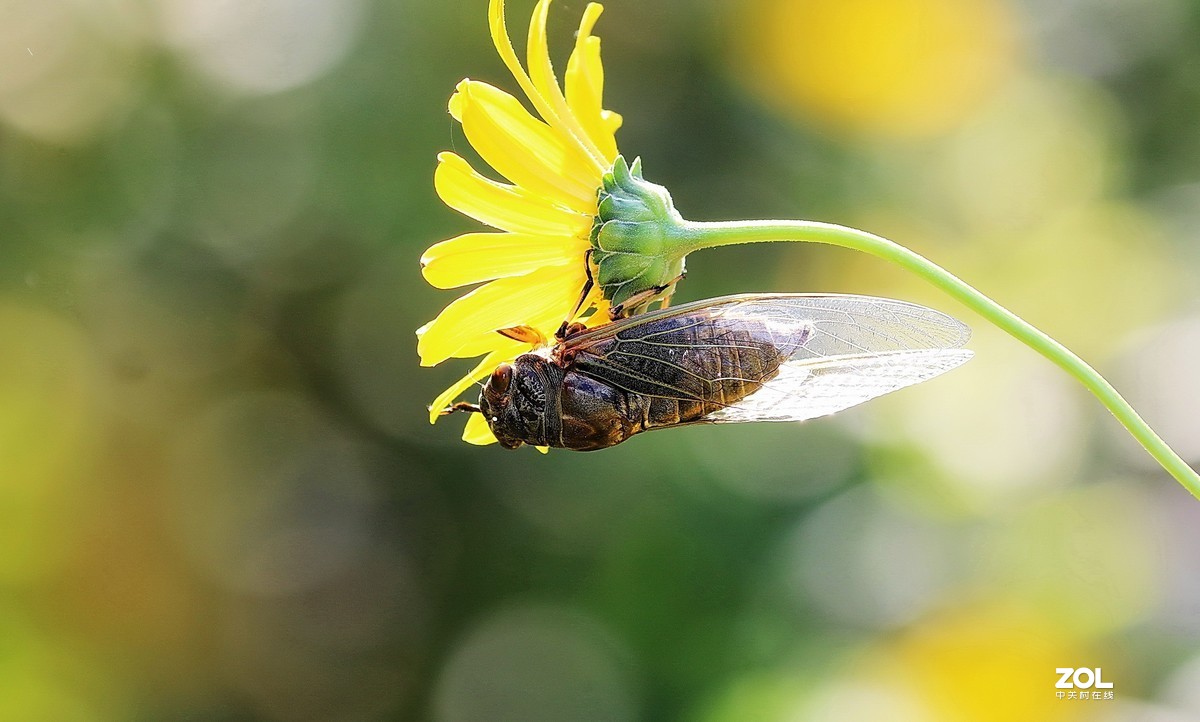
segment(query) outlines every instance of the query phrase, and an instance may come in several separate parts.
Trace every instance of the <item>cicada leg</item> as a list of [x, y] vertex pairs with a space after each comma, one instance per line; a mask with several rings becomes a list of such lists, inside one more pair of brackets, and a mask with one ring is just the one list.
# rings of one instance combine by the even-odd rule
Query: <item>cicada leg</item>
[[584, 253], [584, 262], [586, 277], [581, 293], [573, 310], [564, 321], [564, 325], [568, 323], [580, 313], [589, 295], [595, 284], [592, 269], [591, 257], [593, 252], [591, 248]]
[[593, 250], [588, 248], [584, 256], [586, 277], [583, 287], [577, 302], [572, 311], [562, 323], [555, 334], [555, 339], [560, 342], [566, 338], [586, 328], [583, 324], [573, 321], [580, 313], [590, 293], [595, 286], [591, 260]]
[[678, 281], [684, 279], [684, 274], [682, 274], [671, 282], [660, 300], [660, 309], [666, 309], [670, 307], [673, 296], [675, 292]]
[[588, 328], [585, 324], [578, 322], [569, 323], [565, 321], [556, 332], [555, 337], [556, 341], [561, 342], [566, 340], [578, 334], [588, 330]]
[[457, 402], [443, 409], [439, 413], [440, 416], [446, 416], [460, 411], [472, 413], [482, 413], [480, 407], [477, 405], [466, 402]]
[[[687, 275], [681, 274], [668, 283], [645, 290], [634, 295], [622, 303], [611, 307], [609, 311], [610, 319], [614, 321], [633, 315], [641, 307], [662, 296], [663, 308], [668, 307], [670, 296], [674, 294], [675, 285]], [[669, 292], [663, 295], [669, 288]]]

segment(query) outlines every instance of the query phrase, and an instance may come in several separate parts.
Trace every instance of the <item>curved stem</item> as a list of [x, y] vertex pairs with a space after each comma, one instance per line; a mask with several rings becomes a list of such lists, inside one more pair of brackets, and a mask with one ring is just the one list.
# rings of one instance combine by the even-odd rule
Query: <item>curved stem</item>
[[797, 241], [821, 243], [858, 250], [890, 261], [922, 277], [989, 321], [1055, 363], [1091, 391], [1143, 447], [1177, 480], [1200, 500], [1200, 476], [1159, 437], [1107, 380], [1073, 352], [949, 272], [920, 255], [896, 243], [870, 233], [832, 224], [798, 221], [766, 221], [699, 223], [685, 221], [678, 229], [674, 239], [684, 253], [703, 248], [754, 242], [777, 241]]

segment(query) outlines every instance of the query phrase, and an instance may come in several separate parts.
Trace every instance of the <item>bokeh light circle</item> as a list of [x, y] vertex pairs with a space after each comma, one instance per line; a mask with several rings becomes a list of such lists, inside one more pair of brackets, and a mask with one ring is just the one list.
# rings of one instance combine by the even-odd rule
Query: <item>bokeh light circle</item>
[[[1192, 462], [1200, 461], [1200, 423], [1197, 419], [1197, 411], [1200, 407], [1200, 375], [1196, 371], [1200, 357], [1200, 316], [1188, 316], [1147, 330], [1132, 336], [1123, 349], [1121, 386], [1162, 437], [1184, 458]], [[1151, 468], [1154, 462], [1146, 456], [1144, 450], [1125, 437], [1117, 442], [1131, 462]], [[1120, 429], [1114, 426], [1111, 431], [1123, 435]]]
[[279, 392], [265, 392], [217, 401], [178, 431], [172, 462], [172, 512], [178, 523], [184, 544], [198, 564], [216, 582], [243, 592], [265, 595], [288, 593], [313, 587], [360, 559], [368, 542], [367, 515], [373, 495], [358, 446], [327, 421], [303, 398]]
[[757, 0], [732, 10], [738, 21], [739, 78], [772, 105], [817, 120], [827, 127], [887, 136], [920, 136], [945, 131], [963, 120], [1009, 74], [1015, 58], [1014, 23], [1008, 5], [998, 0]]
[[361, 26], [363, 9], [357, 0], [164, 0], [161, 9], [162, 32], [166, 40], [205, 74], [233, 90], [251, 93], [276, 93], [308, 83], [326, 72], [349, 51]]
[[589, 720], [593, 722], [623, 722], [638, 719], [638, 707], [624, 652], [597, 623], [574, 611], [550, 607], [529, 606], [505, 610], [489, 617], [456, 646], [441, 672], [435, 693], [434, 718], [440, 722], [523, 722], [529, 720]]
[[91, 140], [134, 102], [139, 80], [140, 35], [147, 19], [134, 0], [109, 0], [103, 4], [65, 1], [26, 2], [22, 0], [0, 0], [0, 68], [0, 120], [45, 142], [74, 144]]
[[64, 522], [85, 508], [91, 493], [86, 470], [105, 438], [98, 408], [100, 372], [89, 343], [79, 327], [51, 312], [10, 299], [0, 298], [0, 395], [0, 549], [0, 584], [27, 582], [56, 570], [77, 540], [78, 525]]

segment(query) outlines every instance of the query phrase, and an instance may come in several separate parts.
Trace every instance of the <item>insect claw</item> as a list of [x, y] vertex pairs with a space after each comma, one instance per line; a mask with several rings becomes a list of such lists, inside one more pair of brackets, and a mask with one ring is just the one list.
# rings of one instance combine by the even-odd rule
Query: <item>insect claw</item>
[[667, 291], [663, 296], [660, 303], [660, 308], [665, 309], [669, 308], [678, 282], [686, 278], [686, 270], [665, 286], [663, 290]]
[[664, 309], [669, 304], [670, 296], [673, 295], [675, 285], [687, 275], [681, 274], [668, 283], [650, 288], [633, 295], [622, 303], [611, 307], [609, 311], [610, 320], [615, 321], [632, 315], [635, 310], [650, 303], [670, 289], [669, 293], [662, 299]]

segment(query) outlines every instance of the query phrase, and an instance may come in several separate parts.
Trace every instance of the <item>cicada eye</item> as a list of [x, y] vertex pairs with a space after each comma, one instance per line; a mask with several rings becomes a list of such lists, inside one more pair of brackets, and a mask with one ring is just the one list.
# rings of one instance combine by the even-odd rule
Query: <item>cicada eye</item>
[[489, 384], [496, 393], [505, 393], [509, 387], [512, 376], [512, 368], [510, 364], [506, 363], [501, 363], [492, 373]]

